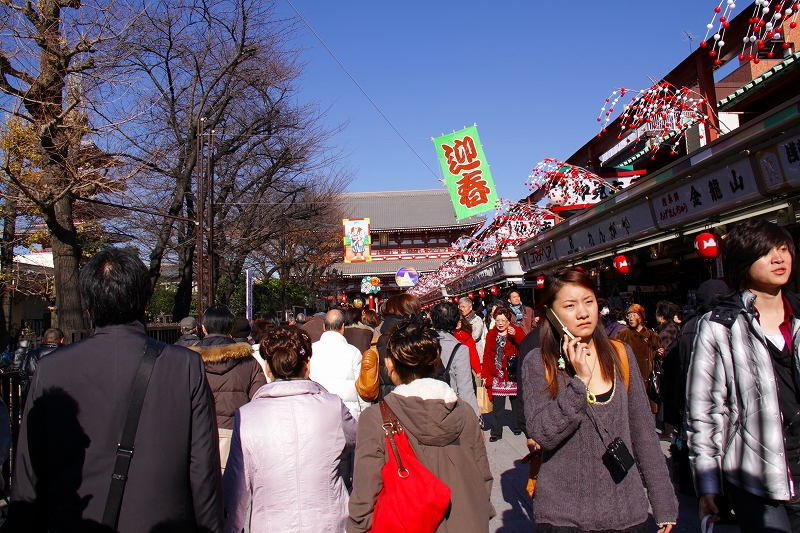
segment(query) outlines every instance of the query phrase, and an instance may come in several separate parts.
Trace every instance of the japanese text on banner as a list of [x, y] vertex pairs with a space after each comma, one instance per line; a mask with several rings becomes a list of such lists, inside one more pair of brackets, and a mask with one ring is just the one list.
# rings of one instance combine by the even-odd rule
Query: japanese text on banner
[[498, 197], [484, 153], [481, 145], [476, 127], [473, 126], [460, 131], [434, 139], [434, 141], [457, 217], [460, 220], [495, 208]]

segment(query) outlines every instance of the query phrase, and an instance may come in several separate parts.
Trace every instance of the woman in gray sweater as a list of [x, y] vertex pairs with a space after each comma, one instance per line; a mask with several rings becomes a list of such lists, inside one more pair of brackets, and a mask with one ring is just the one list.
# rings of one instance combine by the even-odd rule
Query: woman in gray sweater
[[635, 358], [629, 347], [619, 344], [616, 349], [600, 326], [595, 285], [589, 276], [573, 268], [566, 268], [547, 278], [541, 301], [545, 311], [551, 309], [573, 337], [559, 333], [549, 319], [541, 321], [540, 347], [526, 357], [523, 370], [526, 421], [529, 433], [542, 449], [543, 459], [536, 488], [536, 532], [620, 531], [647, 533], [648, 506], [652, 506], [659, 533], [669, 533], [677, 520], [678, 505], [654, 426], [642, 380], [636, 378], [639, 374]]

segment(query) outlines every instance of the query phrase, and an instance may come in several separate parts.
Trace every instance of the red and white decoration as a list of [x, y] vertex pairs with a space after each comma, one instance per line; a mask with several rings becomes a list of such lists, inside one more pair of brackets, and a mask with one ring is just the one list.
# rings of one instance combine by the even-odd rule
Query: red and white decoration
[[627, 274], [631, 272], [633, 268], [633, 257], [628, 255], [619, 255], [614, 258], [613, 263], [615, 270], [621, 274]]
[[536, 279], [536, 285], [538, 289], [542, 289], [544, 288], [545, 280], [545, 276], [538, 276]]
[[720, 237], [716, 234], [712, 232], [702, 232], [695, 238], [694, 245], [695, 252], [698, 257], [705, 259], [713, 259], [719, 256], [721, 252], [721, 246]]
[[607, 180], [581, 167], [574, 166], [553, 158], [545, 158], [532, 171], [527, 183], [532, 192], [530, 198], [531, 202], [538, 202], [547, 196], [552, 210], [556, 212], [561, 211], [587, 208], [618, 192], [629, 185], [634, 177], [616, 178], [612, 181]]

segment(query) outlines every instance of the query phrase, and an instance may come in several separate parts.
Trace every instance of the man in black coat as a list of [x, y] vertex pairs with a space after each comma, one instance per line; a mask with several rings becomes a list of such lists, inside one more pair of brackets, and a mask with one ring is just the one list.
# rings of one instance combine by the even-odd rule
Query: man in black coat
[[[40, 361], [30, 388], [16, 450], [7, 531], [83, 531], [112, 532], [112, 528], [101, 526], [118, 447], [129, 406], [134, 382], [142, 360], [147, 336], [143, 320], [149, 292], [148, 270], [133, 252], [109, 247], [96, 254], [80, 272], [81, 298], [97, 328], [92, 337], [66, 346]], [[116, 530], [122, 533], [153, 533], [163, 531], [215, 533], [223, 531], [223, 513], [218, 444], [214, 402], [199, 355], [185, 348], [157, 343], [164, 350], [157, 357], [145, 395]]]

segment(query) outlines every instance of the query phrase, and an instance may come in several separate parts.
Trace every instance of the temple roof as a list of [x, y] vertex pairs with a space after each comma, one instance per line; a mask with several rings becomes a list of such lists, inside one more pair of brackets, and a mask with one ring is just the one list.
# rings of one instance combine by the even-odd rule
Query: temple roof
[[370, 218], [370, 231], [382, 231], [408, 229], [458, 228], [481, 225], [484, 221], [483, 216], [475, 216], [459, 221], [456, 217], [448, 190], [444, 189], [430, 190], [346, 193], [341, 196], [344, 216], [348, 218]]

